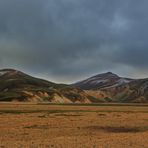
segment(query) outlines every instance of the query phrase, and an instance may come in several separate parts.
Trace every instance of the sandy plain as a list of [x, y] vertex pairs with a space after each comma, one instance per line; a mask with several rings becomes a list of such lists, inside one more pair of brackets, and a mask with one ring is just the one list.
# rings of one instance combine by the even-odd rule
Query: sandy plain
[[42, 104], [20, 103], [0, 103], [0, 148], [148, 148], [148, 105], [144, 105], [126, 104], [123, 105], [119, 104], [113, 104], [84, 105], [68, 105]]

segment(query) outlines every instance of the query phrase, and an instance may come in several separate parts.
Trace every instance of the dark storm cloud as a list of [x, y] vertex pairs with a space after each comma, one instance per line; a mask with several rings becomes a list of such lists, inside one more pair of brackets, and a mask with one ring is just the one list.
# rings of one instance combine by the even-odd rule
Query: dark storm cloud
[[91, 0], [14, 0], [0, 0], [0, 64], [1, 68], [10, 67], [18, 69], [54, 80], [59, 81], [71, 81], [82, 78], [91, 74], [106, 71], [114, 71], [120, 74], [132, 75], [134, 73], [138, 74], [134, 76], [138, 76], [146, 74], [147, 70], [148, 60], [147, 56], [148, 52], [148, 32], [147, 28], [148, 24], [148, 0]]

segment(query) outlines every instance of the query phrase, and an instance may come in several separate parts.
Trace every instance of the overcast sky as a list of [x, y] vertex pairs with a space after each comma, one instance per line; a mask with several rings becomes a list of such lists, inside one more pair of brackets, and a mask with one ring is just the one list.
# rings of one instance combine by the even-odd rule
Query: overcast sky
[[103, 72], [111, 71], [122, 76], [137, 78], [148, 77], [148, 0], [0, 0], [0, 68], [14, 68], [39, 77], [45, 78], [52, 81], [59, 82], [69, 83]]

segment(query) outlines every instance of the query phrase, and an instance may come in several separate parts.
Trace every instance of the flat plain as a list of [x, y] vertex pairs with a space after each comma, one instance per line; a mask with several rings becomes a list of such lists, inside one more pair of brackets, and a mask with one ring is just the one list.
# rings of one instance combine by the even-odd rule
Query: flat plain
[[99, 104], [82, 105], [78, 104], [77, 105], [67, 104], [42, 104], [20, 103], [0, 103], [0, 148], [148, 148], [148, 105], [140, 104]]

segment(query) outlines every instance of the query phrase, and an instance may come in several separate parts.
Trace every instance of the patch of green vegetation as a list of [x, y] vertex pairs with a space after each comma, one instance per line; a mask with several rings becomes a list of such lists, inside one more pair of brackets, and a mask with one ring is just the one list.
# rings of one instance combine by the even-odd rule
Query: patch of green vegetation
[[49, 102], [52, 98], [52, 96], [48, 97], [42, 97], [42, 102]]
[[126, 101], [128, 97], [127, 93], [123, 92], [122, 93], [118, 93], [115, 97], [115, 100], [118, 100], [120, 102], [126, 102]]
[[107, 101], [105, 102], [112, 102], [112, 99], [107, 97], [103, 99]]
[[95, 97], [91, 96], [89, 96], [88, 99], [93, 103], [103, 103], [103, 100], [102, 102], [103, 99], [99, 99]]
[[54, 83], [53, 88], [58, 89], [62, 90], [60, 89], [66, 89], [70, 87], [69, 85], [63, 84], [55, 84]]
[[0, 101], [4, 101], [9, 102], [13, 100], [13, 99], [17, 99], [21, 101], [25, 101], [25, 95], [22, 94], [16, 91], [10, 91], [8, 92], [0, 92]]

